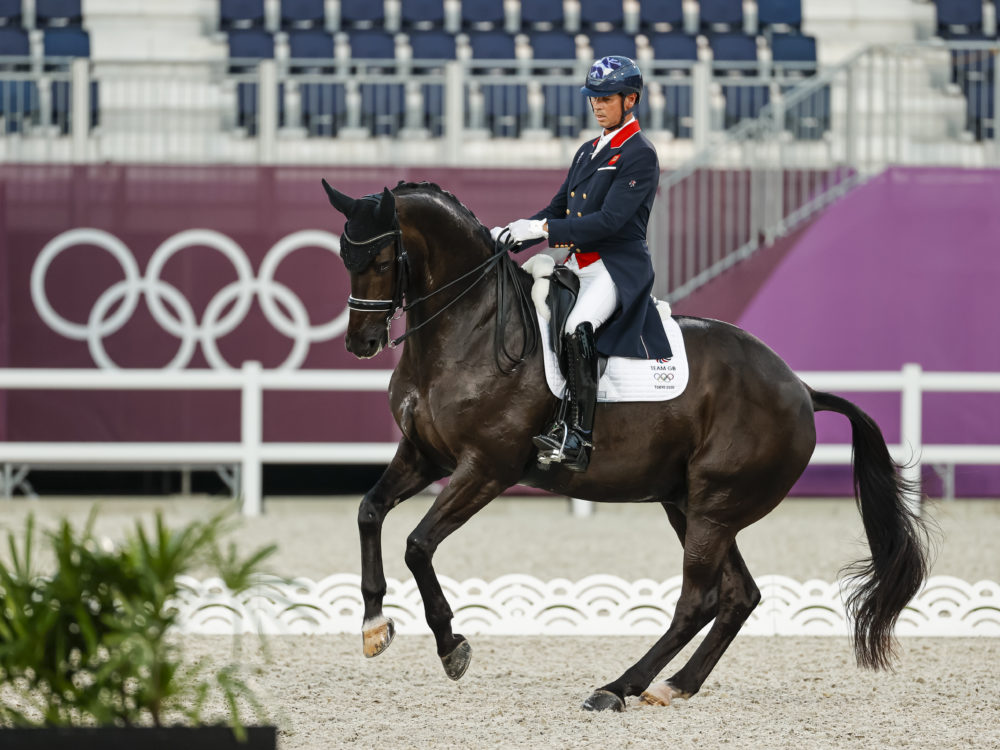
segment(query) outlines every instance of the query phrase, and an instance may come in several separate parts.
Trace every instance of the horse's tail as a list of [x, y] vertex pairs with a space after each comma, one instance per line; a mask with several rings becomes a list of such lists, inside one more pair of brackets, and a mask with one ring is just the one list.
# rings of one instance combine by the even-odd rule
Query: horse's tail
[[890, 455], [881, 431], [872, 418], [850, 401], [828, 393], [811, 391], [814, 411], [831, 411], [847, 416], [852, 426], [855, 495], [872, 556], [846, 566], [842, 571], [853, 586], [847, 600], [847, 610], [854, 622], [854, 647], [859, 666], [877, 670], [890, 668], [895, 655], [894, 626], [902, 610], [920, 590], [928, 573], [928, 536], [926, 522], [907, 505], [906, 496], [917, 491], [913, 484], [902, 478]]

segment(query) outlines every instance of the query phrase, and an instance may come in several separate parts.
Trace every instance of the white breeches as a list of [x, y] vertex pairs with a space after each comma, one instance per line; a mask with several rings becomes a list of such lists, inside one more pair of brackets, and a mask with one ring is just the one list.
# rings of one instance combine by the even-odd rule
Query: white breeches
[[581, 269], [577, 265], [576, 256], [572, 255], [565, 264], [570, 269], [580, 278], [580, 289], [578, 298], [565, 324], [564, 333], [572, 333], [582, 322], [591, 322], [595, 331], [614, 314], [618, 304], [618, 295], [616, 287], [602, 259]]

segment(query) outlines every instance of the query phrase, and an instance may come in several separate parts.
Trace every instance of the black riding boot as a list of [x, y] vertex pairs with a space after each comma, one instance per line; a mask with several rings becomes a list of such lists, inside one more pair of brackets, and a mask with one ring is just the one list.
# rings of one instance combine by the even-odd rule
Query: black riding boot
[[577, 472], [584, 472], [588, 467], [592, 445], [592, 433], [599, 377], [598, 368], [598, 359], [593, 328], [589, 321], [579, 325], [572, 334], [566, 335], [565, 340], [568, 361], [567, 378], [569, 405], [565, 421], [554, 423], [545, 434], [535, 437], [533, 441], [540, 451], [539, 460], [542, 464], [560, 462], [567, 469]]

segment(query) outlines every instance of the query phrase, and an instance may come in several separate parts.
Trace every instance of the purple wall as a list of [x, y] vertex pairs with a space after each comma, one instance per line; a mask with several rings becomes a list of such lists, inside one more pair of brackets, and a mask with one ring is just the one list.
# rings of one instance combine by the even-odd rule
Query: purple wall
[[[929, 371], [1000, 371], [1000, 341], [996, 292], [1000, 285], [1000, 171], [925, 168], [891, 169], [831, 206], [804, 230], [735, 321], [768, 343], [796, 370], [895, 370], [913, 361]], [[1000, 395], [932, 394], [924, 397], [924, 442], [1000, 444]], [[899, 397], [895, 395], [844, 394], [871, 412], [890, 441], [899, 440]], [[990, 467], [958, 467], [958, 493], [966, 495], [1000, 495], [1000, 472]], [[819, 440], [829, 442], [850, 441], [849, 422], [836, 415], [818, 415]], [[844, 473], [833, 469], [812, 472], [834, 485], [817, 485], [817, 492], [834, 487], [850, 491]]]

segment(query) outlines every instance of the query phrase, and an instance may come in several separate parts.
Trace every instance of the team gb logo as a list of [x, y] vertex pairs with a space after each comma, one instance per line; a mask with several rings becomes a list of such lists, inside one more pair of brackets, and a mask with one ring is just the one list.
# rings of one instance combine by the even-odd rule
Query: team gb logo
[[620, 61], [609, 57], [605, 57], [595, 62], [590, 71], [591, 76], [598, 79], [603, 79], [617, 69], [621, 67]]

